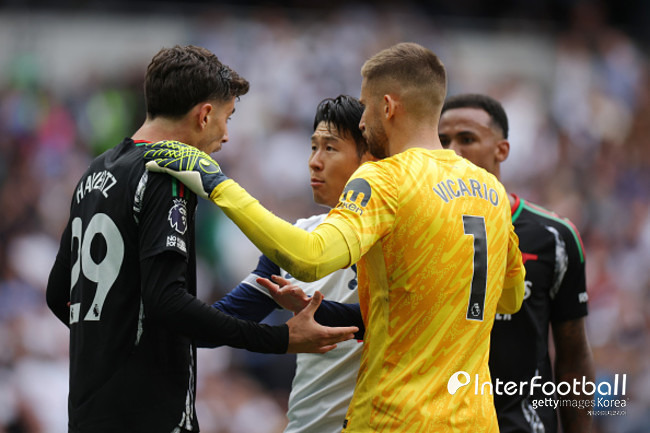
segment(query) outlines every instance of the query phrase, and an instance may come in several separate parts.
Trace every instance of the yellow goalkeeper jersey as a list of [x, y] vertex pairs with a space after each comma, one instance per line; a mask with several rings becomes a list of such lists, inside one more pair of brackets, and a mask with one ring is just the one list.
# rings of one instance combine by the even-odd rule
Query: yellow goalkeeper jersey
[[[366, 327], [365, 342], [356, 388], [346, 416], [344, 432], [499, 432], [491, 394], [476, 392], [474, 381], [489, 382], [488, 359], [491, 327], [496, 312], [513, 312], [519, 308], [523, 295], [524, 268], [511, 220], [510, 205], [504, 188], [494, 176], [448, 150], [429, 150], [414, 148], [377, 162], [363, 164], [348, 182], [337, 207], [331, 211], [324, 223], [334, 225], [346, 238], [353, 262], [358, 261], [360, 304]], [[458, 371], [467, 372], [472, 383], [461, 387], [452, 395], [447, 386], [450, 378]]]

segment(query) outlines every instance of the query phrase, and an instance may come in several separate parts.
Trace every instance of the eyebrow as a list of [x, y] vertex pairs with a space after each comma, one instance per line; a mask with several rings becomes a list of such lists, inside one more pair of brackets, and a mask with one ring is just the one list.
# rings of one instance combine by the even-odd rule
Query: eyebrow
[[313, 142], [317, 138], [319, 138], [323, 141], [330, 142], [340, 141], [344, 139], [343, 138], [337, 135], [330, 133], [326, 135], [320, 135], [317, 137], [315, 134], [311, 136], [311, 141]]
[[468, 130], [462, 130], [455, 133], [456, 134], [443, 133], [439, 133], [439, 135], [446, 135], [444, 136], [453, 135], [457, 136], [460, 135], [476, 135], [478, 134], [474, 131]]
[[333, 135], [318, 136], [318, 137], [314, 135], [313, 134], [311, 138], [313, 142], [316, 138], [319, 138], [323, 140], [324, 141], [335, 141], [340, 140], [340, 137]]

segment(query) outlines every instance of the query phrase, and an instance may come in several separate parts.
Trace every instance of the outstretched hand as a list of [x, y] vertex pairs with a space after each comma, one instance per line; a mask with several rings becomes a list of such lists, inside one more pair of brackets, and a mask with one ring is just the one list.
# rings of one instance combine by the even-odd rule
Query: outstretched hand
[[200, 197], [208, 199], [217, 185], [228, 179], [221, 170], [218, 163], [206, 153], [192, 146], [176, 141], [167, 140], [154, 143], [144, 143], [140, 145], [147, 149], [143, 156], [147, 162], [146, 167], [149, 171], [166, 173], [171, 175], [179, 180]]
[[301, 288], [291, 283], [287, 280], [277, 275], [272, 275], [273, 282], [266, 278], [259, 277], [256, 280], [259, 284], [268, 289], [275, 302], [283, 308], [293, 312], [296, 314], [303, 310], [309, 303], [310, 299]]
[[318, 308], [323, 298], [322, 292], [316, 291], [306, 307], [287, 322], [289, 329], [289, 343], [287, 353], [325, 353], [337, 347], [336, 343], [354, 338], [354, 333], [358, 331], [358, 327], [328, 327], [318, 324], [314, 319], [314, 313]]

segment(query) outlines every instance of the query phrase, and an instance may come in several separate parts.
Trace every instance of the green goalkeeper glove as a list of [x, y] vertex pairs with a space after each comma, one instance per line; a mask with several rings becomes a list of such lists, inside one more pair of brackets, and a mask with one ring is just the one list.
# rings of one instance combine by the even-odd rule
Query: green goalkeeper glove
[[147, 149], [143, 156], [146, 162], [147, 171], [166, 173], [178, 179], [200, 197], [208, 199], [213, 190], [222, 182], [228, 179], [221, 170], [218, 163], [211, 158], [208, 154], [196, 148], [177, 141], [165, 141], [141, 144]]

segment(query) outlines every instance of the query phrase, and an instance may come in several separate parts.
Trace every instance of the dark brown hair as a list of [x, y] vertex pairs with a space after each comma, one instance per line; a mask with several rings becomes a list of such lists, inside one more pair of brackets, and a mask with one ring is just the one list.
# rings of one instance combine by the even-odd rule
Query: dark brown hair
[[163, 48], [154, 56], [147, 69], [144, 86], [144, 90], [147, 115], [153, 119], [157, 116], [176, 117], [184, 116], [193, 106], [199, 103], [212, 100], [227, 101], [234, 97], [238, 97], [247, 93], [249, 89], [249, 83], [235, 71], [220, 62], [215, 54], [204, 48], [191, 45], [185, 46], [176, 46], [169, 48]]

